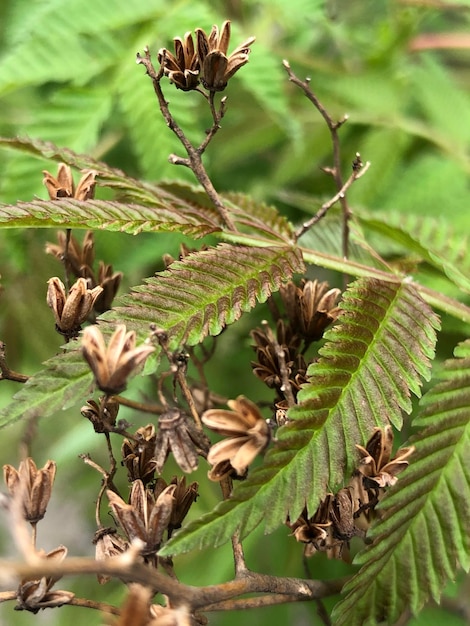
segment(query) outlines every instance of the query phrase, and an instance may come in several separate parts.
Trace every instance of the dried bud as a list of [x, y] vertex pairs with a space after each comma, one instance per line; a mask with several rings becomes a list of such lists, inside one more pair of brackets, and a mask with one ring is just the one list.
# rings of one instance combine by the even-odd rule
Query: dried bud
[[59, 163], [57, 177], [55, 177], [47, 171], [43, 171], [44, 176], [43, 183], [45, 184], [51, 200], [57, 200], [63, 198], [73, 198], [84, 201], [93, 198], [96, 184], [95, 178], [98, 173], [92, 170], [84, 171], [83, 175], [78, 184], [75, 190], [71, 168], [63, 163]]
[[280, 287], [280, 292], [288, 318], [294, 332], [300, 334], [307, 343], [321, 339], [327, 326], [336, 320], [340, 309], [336, 306], [336, 302], [341, 292], [337, 289], [329, 289], [328, 282], [308, 281], [302, 280], [298, 288], [292, 281]]
[[210, 91], [223, 91], [227, 85], [228, 81], [241, 67], [247, 63], [250, 51], [250, 46], [255, 42], [255, 37], [251, 37], [235, 49], [228, 58], [227, 55], [231, 31], [230, 21], [225, 21], [222, 26], [220, 32], [216, 25], [213, 26], [209, 36], [200, 28], [196, 28], [197, 40], [197, 51], [201, 73], [201, 81], [204, 87]]
[[79, 278], [71, 288], [67, 296], [65, 290], [65, 286], [59, 278], [53, 276], [48, 282], [47, 302], [49, 306], [53, 311], [56, 323], [56, 330], [68, 338], [76, 337], [81, 329], [81, 325], [86, 319], [92, 311], [95, 301], [102, 291], [102, 287], [96, 287], [91, 290], [87, 288], [87, 281], [83, 278]]
[[29, 456], [26, 460], [21, 462], [17, 471], [12, 465], [4, 465], [3, 469], [4, 473], [4, 480], [10, 494], [15, 498], [20, 498], [22, 502], [24, 518], [33, 525], [44, 517], [51, 493], [56, 471], [56, 465], [54, 461], [49, 460], [42, 469], [38, 470], [35, 463]]
[[141, 480], [135, 480], [132, 485], [129, 504], [125, 503], [115, 492], [108, 490], [107, 493], [111, 508], [120, 525], [130, 542], [137, 538], [141, 540], [144, 544], [142, 555], [146, 557], [154, 556], [159, 548], [165, 531], [169, 524], [174, 504], [174, 497], [175, 485], [169, 486], [155, 498], [153, 493], [145, 487]]
[[214, 473], [209, 476], [213, 479], [221, 473], [217, 468], [219, 464], [229, 462], [238, 475], [243, 475], [258, 453], [262, 452], [269, 444], [271, 432], [268, 425], [255, 404], [240, 395], [236, 400], [230, 400], [227, 404], [233, 410], [211, 409], [205, 412], [201, 418], [204, 424], [212, 430], [230, 438], [219, 442], [212, 446], [207, 457], [208, 462], [214, 465]]
[[193, 39], [191, 32], [186, 32], [183, 41], [180, 37], [174, 38], [175, 55], [165, 49], [161, 49], [158, 54], [158, 59], [159, 63], [163, 63], [164, 73], [177, 88], [186, 91], [194, 90], [199, 84], [199, 58], [195, 51]]
[[[99, 528], [96, 532], [93, 541], [95, 545], [95, 559], [99, 561], [120, 555], [126, 551], [128, 547], [128, 545], [117, 533], [115, 529], [107, 527], [108, 528]], [[109, 576], [102, 574], [98, 574], [97, 576], [99, 584], [104, 584], [111, 580]]]
[[102, 334], [97, 325], [86, 327], [82, 339], [82, 353], [94, 375], [98, 387], [107, 394], [118, 394], [125, 388], [127, 380], [131, 373], [139, 367], [154, 350], [155, 348], [149, 345], [136, 346], [136, 335], [134, 331], [126, 332], [126, 325], [118, 325], [109, 342], [107, 348]]
[[133, 440], [125, 439], [123, 441], [121, 451], [123, 459], [122, 464], [126, 466], [128, 474], [128, 478], [130, 482], [140, 479], [145, 485], [153, 480], [157, 464], [154, 455], [155, 451], [156, 439], [155, 425], [151, 424], [140, 428], [135, 432]]
[[[16, 610], [26, 610], [36, 614], [41, 609], [48, 608], [59, 607], [70, 602], [75, 597], [72, 592], [60, 590], [55, 591], [51, 591], [52, 587], [61, 577], [48, 576], [37, 580], [27, 578], [22, 580], [17, 591], [17, 603]], [[38, 552], [36, 556], [61, 563], [65, 558], [68, 550], [64, 546], [60, 546], [46, 554], [42, 551]]]
[[172, 408], [159, 417], [157, 437], [155, 447], [155, 455], [157, 470], [161, 471], [170, 451], [172, 452], [176, 461], [181, 469], [185, 472], [189, 473], [196, 470], [198, 465], [198, 456], [201, 454], [205, 456], [209, 447], [209, 441], [202, 431], [197, 428], [192, 420], [185, 414], [177, 408]]

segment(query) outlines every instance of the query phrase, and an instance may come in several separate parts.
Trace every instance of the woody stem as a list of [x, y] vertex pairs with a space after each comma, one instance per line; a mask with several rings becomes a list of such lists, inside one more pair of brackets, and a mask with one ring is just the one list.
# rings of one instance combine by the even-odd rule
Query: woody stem
[[[187, 158], [182, 158], [175, 155], [170, 155], [169, 161], [176, 165], [182, 165], [191, 169], [218, 211], [225, 225], [231, 230], [236, 230], [236, 227], [213, 185], [206, 171], [202, 162], [202, 155], [203, 149], [194, 147], [188, 139], [181, 128], [174, 119], [169, 110], [168, 103], [165, 98], [162, 90], [160, 82], [163, 75], [164, 59], [163, 58], [159, 72], [156, 72], [151, 61], [151, 56], [147, 47], [145, 50], [145, 56], [137, 55], [137, 63], [143, 64], [152, 82], [159, 104], [161, 112], [165, 121], [168, 126], [178, 138], [185, 149], [187, 154]], [[203, 142], [204, 148], [208, 144]], [[213, 134], [217, 131], [214, 127]]]

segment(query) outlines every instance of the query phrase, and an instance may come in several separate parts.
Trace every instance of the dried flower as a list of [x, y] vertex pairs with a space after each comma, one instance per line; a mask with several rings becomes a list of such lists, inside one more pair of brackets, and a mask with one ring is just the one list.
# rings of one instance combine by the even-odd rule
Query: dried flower
[[339, 289], [330, 289], [327, 282], [310, 281], [302, 280], [298, 288], [292, 281], [280, 287], [280, 292], [288, 318], [294, 332], [300, 334], [307, 343], [321, 339], [327, 326], [337, 319], [340, 309], [335, 305], [340, 293]]
[[100, 397], [99, 404], [95, 401], [91, 399], [81, 408], [81, 412], [82, 416], [90, 420], [93, 425], [95, 432], [99, 433], [103, 433], [112, 431], [116, 424], [116, 420], [120, 406], [118, 400], [112, 397], [106, 395]]
[[12, 465], [3, 465], [4, 480], [10, 494], [14, 497], [21, 498], [23, 506], [24, 519], [34, 525], [44, 517], [51, 493], [56, 471], [56, 462], [48, 460], [42, 469], [38, 470], [36, 465], [32, 458], [28, 457], [25, 461], [21, 461], [17, 471]]
[[67, 244], [67, 234], [63, 231], [57, 231], [58, 244], [46, 243], [45, 253], [54, 255], [58, 260], [65, 263], [66, 270], [72, 272], [76, 278], [82, 277], [87, 279], [94, 262], [94, 238], [92, 230], [86, 232], [81, 245], [73, 235], [71, 235]]
[[155, 455], [157, 470], [161, 471], [170, 451], [172, 452], [176, 461], [181, 469], [185, 472], [189, 473], [196, 470], [198, 465], [198, 457], [200, 454], [205, 456], [209, 447], [209, 441], [203, 432], [197, 428], [193, 421], [184, 413], [176, 408], [170, 408], [168, 411], [160, 416], [158, 422], [158, 430], [155, 448]]
[[84, 237], [82, 245], [71, 235], [67, 244], [67, 234], [62, 231], [57, 232], [58, 244], [46, 243], [46, 253], [52, 254], [60, 261], [64, 263], [67, 272], [73, 273], [76, 277], [85, 279], [89, 289], [99, 286], [103, 289], [94, 302], [93, 310], [98, 314], [110, 309], [123, 275], [121, 272], [114, 272], [112, 265], [106, 264], [102, 261], [99, 262], [98, 271], [98, 276], [96, 277], [93, 270], [93, 266], [95, 254], [94, 247], [94, 239], [92, 231], [87, 231]]
[[[126, 551], [128, 547], [128, 545], [119, 534], [118, 536], [116, 529], [108, 527], [104, 528], [100, 528], [95, 532], [95, 536], [92, 543], [95, 545], [95, 559], [99, 561], [120, 555]], [[110, 580], [110, 576], [102, 574], [98, 574], [97, 576], [99, 584], [105, 584]]]
[[[70, 602], [74, 598], [74, 593], [61, 590], [51, 591], [52, 586], [61, 578], [52, 576], [45, 576], [38, 580], [26, 578], [22, 579], [17, 591], [17, 602], [16, 610], [26, 610], [36, 614], [40, 609], [56, 607], [59, 607]], [[60, 546], [46, 554], [42, 551], [37, 552], [37, 556], [60, 563], [64, 560], [67, 554], [67, 547]]]
[[56, 330], [68, 338], [76, 337], [81, 329], [81, 324], [87, 319], [93, 308], [95, 301], [102, 291], [101, 286], [96, 288], [89, 290], [85, 278], [79, 278], [70, 289], [69, 293], [66, 295], [65, 287], [61, 280], [57, 277], [52, 277], [48, 282], [47, 303], [53, 311], [56, 323]]
[[153, 480], [157, 464], [154, 456], [156, 441], [156, 433], [154, 424], [150, 424], [140, 428], [135, 432], [133, 440], [128, 439], [124, 439], [121, 448], [121, 453], [123, 458], [122, 464], [126, 466], [128, 474], [128, 478], [130, 482], [140, 479], [145, 485]]
[[398, 451], [396, 455], [393, 459], [390, 458], [393, 444], [393, 429], [388, 425], [383, 429], [375, 428], [373, 434], [367, 443], [365, 448], [359, 445], [355, 445], [362, 457], [359, 462], [358, 471], [364, 478], [364, 485], [371, 487], [385, 487], [394, 485], [398, 479], [397, 475], [407, 467], [408, 463], [408, 458], [414, 451], [414, 446], [403, 448]]
[[134, 331], [126, 332], [126, 325], [118, 325], [110, 339], [107, 348], [102, 334], [97, 325], [86, 327], [82, 339], [82, 352], [94, 375], [97, 386], [106, 393], [111, 395], [120, 393], [126, 386], [127, 380], [131, 373], [142, 364], [155, 348], [149, 345], [136, 346], [136, 335]]
[[73, 198], [83, 201], [93, 198], [96, 184], [95, 178], [98, 172], [91, 170], [85, 170], [77, 186], [75, 189], [71, 168], [63, 163], [59, 163], [57, 177], [55, 177], [47, 171], [43, 171], [44, 176], [43, 183], [45, 184], [51, 200], [56, 200], [62, 198]]
[[[308, 518], [308, 513], [306, 507], [299, 518], [292, 524], [288, 519], [287, 524], [292, 530], [293, 534], [297, 541], [307, 544], [312, 544], [314, 550], [322, 550], [326, 549], [326, 544], [328, 537], [328, 529], [332, 523], [329, 516], [330, 510], [330, 499], [328, 496], [321, 504], [313, 517]], [[310, 551], [309, 556], [314, 552]]]
[[98, 267], [98, 277], [95, 283], [102, 288], [102, 292], [97, 299], [95, 303], [94, 308], [97, 313], [102, 313], [110, 309], [115, 296], [118, 290], [123, 276], [123, 272], [114, 272], [112, 265], [103, 263], [101, 260]]
[[175, 485], [170, 485], [155, 498], [154, 494], [146, 488], [140, 479], [133, 482], [128, 505], [115, 492], [108, 490], [107, 493], [111, 508], [120, 525], [130, 542], [137, 538], [144, 542], [142, 555], [146, 557], [155, 555], [161, 544], [164, 532], [168, 526], [174, 505], [174, 497]]
[[[196, 500], [198, 496], [198, 482], [193, 482], [186, 486], [186, 478], [185, 476], [178, 478], [174, 475], [169, 483], [176, 486], [175, 490], [173, 494], [175, 500], [169, 524], [168, 525], [168, 539], [171, 538], [173, 531], [179, 529], [191, 506]], [[155, 488], [155, 493], [157, 493], [157, 489], [163, 489], [166, 485], [165, 481], [161, 478], [158, 480], [162, 483], [159, 487], [158, 482]]]
[[174, 38], [174, 43], [175, 53], [174, 55], [166, 49], [161, 49], [158, 54], [158, 61], [164, 65], [164, 74], [175, 84], [177, 88], [187, 92], [194, 89], [199, 85], [199, 59], [196, 52], [191, 32], [187, 32], [183, 40], [179, 37]]
[[317, 552], [325, 552], [329, 558], [340, 558], [347, 555], [347, 539], [342, 539], [338, 537], [338, 528], [346, 521], [339, 512], [340, 505], [336, 504], [336, 512], [333, 514], [333, 509], [335, 498], [334, 494], [327, 494], [312, 517], [308, 518], [307, 510], [305, 508], [302, 514], [296, 522], [292, 523], [288, 520], [287, 525], [293, 530], [293, 534], [298, 542], [306, 543], [304, 553], [306, 557], [311, 557]]
[[268, 445], [271, 433], [268, 425], [256, 405], [243, 396], [239, 396], [236, 400], [230, 400], [226, 403], [233, 410], [211, 409], [205, 412], [201, 418], [204, 424], [212, 430], [230, 438], [221, 441], [212, 446], [207, 457], [208, 462], [214, 465], [213, 474], [209, 477], [214, 478], [220, 474], [219, 465], [229, 462], [238, 475], [243, 475], [258, 453], [262, 452]]
[[283, 399], [283, 383], [280, 363], [277, 350], [282, 349], [290, 385], [295, 397], [303, 382], [306, 382], [306, 375], [307, 365], [302, 354], [297, 352], [300, 347], [301, 339], [299, 335], [293, 333], [290, 327], [283, 320], [279, 319], [276, 326], [276, 339], [270, 328], [264, 329], [256, 328], [250, 333], [255, 342], [254, 348], [258, 360], [251, 362], [253, 373], [265, 383], [268, 387], [276, 389], [279, 397]]
[[208, 91], [223, 91], [227, 85], [228, 81], [241, 67], [247, 63], [250, 51], [250, 46], [255, 42], [255, 37], [250, 37], [233, 51], [229, 58], [227, 55], [231, 31], [230, 21], [225, 21], [222, 26], [220, 32], [216, 25], [213, 26], [209, 36], [200, 28], [196, 28], [197, 40], [197, 52], [199, 60], [201, 74], [200, 78], [203, 85]]
[[364, 448], [361, 444], [356, 446], [361, 455], [358, 468], [354, 473], [347, 486], [339, 490], [337, 494], [328, 494], [312, 517], [308, 518], [306, 509], [295, 523], [287, 522], [297, 540], [307, 543], [305, 551], [306, 556], [310, 556], [317, 551], [326, 551], [329, 557], [339, 558], [347, 556], [349, 540], [355, 536], [364, 537], [375, 514], [375, 507], [384, 493], [386, 487], [395, 484], [398, 475], [408, 464], [408, 458], [415, 448], [409, 447], [399, 450], [394, 459], [390, 459], [393, 443], [393, 432], [391, 426], [387, 426], [383, 429], [377, 427]]

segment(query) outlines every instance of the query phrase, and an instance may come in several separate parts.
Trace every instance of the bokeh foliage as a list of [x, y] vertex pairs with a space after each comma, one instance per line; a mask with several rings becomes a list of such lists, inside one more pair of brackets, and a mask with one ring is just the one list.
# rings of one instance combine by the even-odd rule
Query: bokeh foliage
[[[257, 37], [249, 64], [232, 80], [228, 90], [228, 111], [222, 129], [210, 147], [207, 164], [216, 187], [222, 191], [240, 191], [279, 205], [292, 221], [314, 211], [334, 192], [332, 181], [319, 168], [331, 165], [331, 147], [325, 124], [300, 93], [289, 84], [280, 62], [286, 57], [299, 76], [311, 76], [311, 85], [332, 115], [350, 115], [341, 133], [344, 168], [348, 168], [357, 151], [372, 164], [368, 173], [350, 192], [351, 205], [370, 211], [370, 222], [363, 221], [380, 250], [392, 255], [401, 251], [387, 248], [372, 223], [374, 214], [397, 213], [397, 223], [409, 215], [442, 217], [457, 233], [469, 232], [468, 195], [470, 116], [468, 48], [418, 49], [418, 44], [445, 33], [457, 36], [468, 31], [470, 3], [402, 2], [397, 1], [243, 0], [239, 2], [128, 0], [4, 0], [0, 7], [0, 135], [30, 136], [83, 152], [152, 182], [170, 179], [192, 181], [190, 171], [168, 164], [168, 154], [181, 151], [158, 112], [153, 90], [141, 67], [135, 65], [135, 53], [148, 44], [154, 56], [161, 46], [171, 46], [171, 38], [199, 26], [207, 29], [229, 17], [233, 22], [233, 44], [253, 33]], [[7, 341], [11, 366], [30, 374], [60, 346], [45, 299], [45, 281], [59, 271], [56, 261], [43, 254], [44, 241], [53, 239], [53, 232], [0, 230], [0, 268], [3, 290], [0, 294], [0, 339]], [[84, 555], [91, 550], [93, 502], [82, 508], [73, 501], [92, 492], [95, 477], [78, 462], [77, 453], [96, 449], [93, 433], [76, 413], [65, 414], [41, 422], [37, 441], [38, 463], [52, 457], [61, 462], [56, 517], [63, 501], [70, 529], [59, 539]], [[125, 273], [125, 290], [162, 267], [161, 254], [175, 251], [182, 237], [174, 235], [99, 233], [96, 238], [100, 256]], [[235, 359], [210, 373], [215, 390], [230, 395], [260, 395], [260, 385], [250, 373], [249, 330], [261, 316], [256, 310], [221, 339], [220, 363], [237, 342], [241, 347]], [[49, 162], [4, 149], [0, 153], [0, 202], [9, 203], [45, 196], [40, 172]], [[258, 532], [248, 542], [248, 559], [271, 573], [302, 575], [299, 548], [280, 531], [266, 538]], [[191, 138], [201, 138], [210, 121], [197, 95], [167, 89], [172, 111]], [[216, 551], [184, 557], [180, 570], [199, 571], [186, 582], [208, 583], [229, 578], [231, 564], [228, 552]], [[262, 624], [304, 620], [317, 624], [314, 606], [290, 607], [259, 611], [246, 617]], [[100, 623], [99, 616], [82, 615], [70, 608], [48, 613], [49, 624]], [[16, 462], [21, 426], [3, 431], [0, 446], [3, 462]], [[444, 319], [440, 348], [444, 357], [463, 335], [457, 322]], [[346, 573], [347, 568], [320, 558], [311, 562], [312, 575]], [[198, 514], [213, 508], [218, 495], [215, 488], [200, 498]], [[432, 624], [457, 619], [441, 612], [436, 617], [429, 614], [412, 623]], [[33, 624], [33, 615], [13, 615], [7, 607], [8, 623]], [[1, 382], [0, 405], [8, 403], [14, 384]], [[420, 280], [437, 288], [434, 272], [420, 273]], [[240, 616], [219, 615], [212, 623], [231, 624]], [[266, 555], [268, 545], [276, 548], [275, 558]], [[58, 538], [43, 538], [49, 549]]]

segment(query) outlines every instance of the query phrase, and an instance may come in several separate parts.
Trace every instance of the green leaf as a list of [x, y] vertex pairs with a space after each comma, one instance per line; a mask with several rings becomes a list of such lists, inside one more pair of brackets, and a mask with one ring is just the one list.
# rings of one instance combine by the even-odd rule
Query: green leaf
[[131, 294], [122, 299], [127, 306], [117, 308], [110, 316], [126, 323], [131, 327], [148, 328], [152, 322], [166, 329], [173, 348], [185, 343], [192, 345], [199, 343], [207, 334], [216, 335], [221, 332], [225, 325], [232, 323], [241, 317], [242, 313], [254, 307], [257, 302], [264, 302], [285, 281], [295, 272], [302, 272], [305, 268], [300, 254], [295, 248], [277, 247], [256, 248], [221, 244], [217, 247], [191, 254], [182, 261], [176, 261], [166, 270], [147, 280], [145, 285], [135, 288]]
[[422, 217], [409, 213], [405, 215], [397, 212], [377, 213], [369, 214], [358, 211], [355, 215], [363, 227], [385, 237], [393, 243], [398, 244], [406, 250], [407, 254], [414, 253], [443, 273], [457, 286], [470, 294], [470, 281], [468, 274], [470, 267], [470, 259], [467, 235], [457, 236], [451, 229], [447, 223], [440, 219]]
[[[220, 195], [241, 233], [250, 233], [255, 236], [260, 236], [266, 246], [274, 242], [292, 243], [293, 230], [291, 225], [285, 217], [280, 214], [277, 208], [256, 200], [243, 193], [229, 192]], [[203, 189], [180, 181], [163, 182], [159, 183], [159, 189], [163, 189], [188, 202], [198, 206], [211, 207], [212, 203]], [[237, 235], [233, 235], [236, 241]]]
[[[173, 263], [169, 269], [148, 280], [147, 284], [135, 288], [133, 293], [120, 299], [125, 305], [103, 315], [100, 319], [124, 323], [136, 331], [140, 341], [148, 337], [150, 323], [156, 323], [167, 332], [172, 346], [178, 346], [182, 343], [197, 344], [208, 334], [219, 334], [224, 326], [238, 320], [243, 312], [252, 309], [257, 302], [263, 302], [287, 279], [295, 272], [304, 272], [304, 267], [300, 253], [292, 248], [279, 247], [252, 248], [222, 244], [217, 248], [192, 254], [180, 262]], [[75, 343], [69, 344], [67, 353], [57, 355], [46, 362], [46, 368], [32, 377], [15, 397], [13, 402], [0, 412], [0, 428], [21, 418], [50, 415], [59, 409], [83, 400], [89, 391], [91, 380], [88, 368], [78, 350], [72, 350]], [[107, 332], [107, 323], [103, 332]]]
[[[110, 44], [109, 33], [140, 22], [158, 19], [160, 13], [167, 9], [163, 0], [136, 0], [131, 4], [126, 0], [113, 0], [112, 4], [104, 0], [97, 0], [85, 6], [83, 0], [53, 0], [47, 3], [47, 8], [41, 7], [36, 11], [36, 20], [28, 19], [18, 41], [4, 56], [0, 65], [0, 92], [30, 84], [39, 84], [51, 81], [57, 82], [71, 80], [75, 82], [83, 82], [103, 71], [103, 66], [113, 61], [116, 57]], [[114, 42], [118, 42], [128, 35], [124, 30], [123, 34], [114, 34]]]
[[218, 505], [215, 510], [183, 529], [163, 550], [163, 554], [177, 554], [196, 547], [216, 546], [228, 540], [238, 528], [242, 538], [263, 521], [266, 532], [270, 532], [285, 521], [288, 514], [294, 519], [301, 513], [306, 501], [310, 511], [314, 511], [328, 489], [334, 489], [352, 469], [356, 456], [355, 443], [365, 443], [375, 426], [383, 426], [390, 423], [401, 426], [401, 410], [411, 411], [410, 392], [419, 395], [421, 379], [429, 377], [429, 362], [433, 355], [437, 318], [408, 283], [386, 283], [369, 279], [356, 281], [346, 292], [342, 305], [343, 311], [336, 326], [325, 335], [327, 342], [321, 351], [321, 358], [309, 368], [310, 381], [299, 393], [299, 404], [288, 412], [293, 421], [279, 431], [277, 441], [267, 453], [262, 466], [254, 470], [247, 480], [237, 485], [231, 498]]
[[363, 567], [344, 589], [347, 595], [334, 610], [335, 625], [359, 626], [365, 623], [385, 620], [393, 624], [407, 608], [416, 614], [429, 599], [439, 602], [444, 585], [456, 575], [459, 565], [467, 572], [470, 567], [470, 471], [468, 461], [470, 457], [470, 340], [458, 345], [455, 353], [457, 358], [447, 361], [442, 374], [443, 380], [428, 392], [421, 401], [422, 411], [415, 423], [424, 430], [412, 440], [416, 448], [406, 472], [401, 475], [397, 484], [385, 497], [381, 504], [381, 519], [369, 533], [372, 543], [355, 560]]
[[125, 232], [135, 234], [142, 232], [179, 232], [198, 237], [220, 230], [212, 214], [198, 209], [176, 198], [170, 199], [167, 194], [162, 194], [161, 202], [155, 206], [149, 207], [110, 201], [98, 200], [79, 201], [74, 199], [47, 201], [20, 202], [15, 205], [0, 206], [0, 228], [27, 227], [50, 227], [65, 226], [72, 228], [81, 228], [102, 229]]
[[78, 342], [73, 342], [68, 345], [67, 351], [44, 362], [45, 368], [31, 377], [13, 397], [13, 401], [0, 412], [0, 429], [19, 420], [50, 415], [61, 409], [65, 409], [82, 401], [91, 390], [93, 382], [93, 378], [89, 368], [83, 359], [81, 351], [75, 349]]

